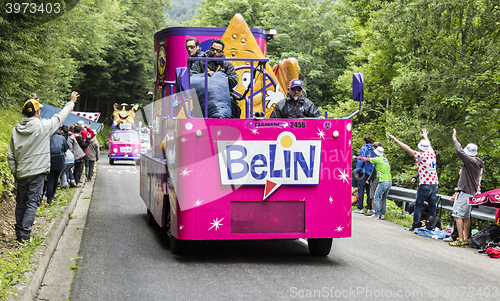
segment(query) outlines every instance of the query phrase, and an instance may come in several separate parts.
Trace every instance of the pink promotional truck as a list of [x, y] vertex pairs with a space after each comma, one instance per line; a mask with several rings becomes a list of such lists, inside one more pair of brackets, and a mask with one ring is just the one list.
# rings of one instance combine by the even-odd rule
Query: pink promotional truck
[[140, 159], [141, 147], [141, 139], [137, 130], [127, 130], [115, 129], [110, 135], [109, 140], [110, 144], [108, 158], [109, 156], [109, 164], [112, 165], [118, 160], [128, 160], [137, 161]]
[[[157, 57], [157, 76], [155, 84], [155, 100], [152, 111], [152, 152], [141, 154], [140, 167], [140, 194], [147, 207], [148, 220], [168, 229], [171, 250], [174, 254], [184, 252], [189, 241], [202, 240], [307, 239], [311, 255], [326, 256], [330, 252], [333, 238], [351, 237], [351, 192], [352, 122], [350, 117], [342, 119], [269, 119], [247, 109], [242, 118], [226, 119], [194, 118], [188, 101], [179, 108], [179, 102], [186, 98], [179, 97], [179, 79], [176, 75], [176, 69], [186, 67], [188, 58], [185, 47], [186, 38], [195, 36], [206, 50], [213, 38], [222, 38], [227, 28], [212, 28], [175, 27], [165, 29], [155, 34], [155, 50]], [[262, 52], [266, 54], [266, 43], [269, 37], [264, 30], [250, 29]], [[268, 87], [270, 78], [250, 72], [250, 82], [264, 81], [261, 86]], [[355, 74], [356, 96], [362, 97], [362, 74]], [[243, 100], [246, 107], [251, 108], [258, 91], [251, 91], [250, 95]], [[249, 71], [262, 62], [266, 63], [267, 59], [247, 59]], [[239, 59], [233, 56], [230, 61]], [[265, 100], [262, 107], [266, 110]]]

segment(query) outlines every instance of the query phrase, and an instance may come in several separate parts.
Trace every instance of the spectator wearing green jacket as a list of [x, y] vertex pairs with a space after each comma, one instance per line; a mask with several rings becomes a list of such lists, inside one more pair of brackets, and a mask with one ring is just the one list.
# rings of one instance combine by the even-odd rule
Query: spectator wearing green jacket
[[374, 164], [378, 179], [379, 179], [379, 183], [375, 192], [375, 213], [369, 217], [374, 218], [384, 219], [386, 208], [386, 199], [392, 185], [392, 179], [390, 166], [389, 162], [385, 156], [383, 147], [379, 146], [374, 150], [375, 158], [361, 157], [356, 157], [361, 161]]

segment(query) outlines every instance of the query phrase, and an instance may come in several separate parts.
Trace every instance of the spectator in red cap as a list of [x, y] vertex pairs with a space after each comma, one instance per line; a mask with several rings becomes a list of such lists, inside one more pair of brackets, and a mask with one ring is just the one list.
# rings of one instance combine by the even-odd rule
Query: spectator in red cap
[[318, 108], [314, 105], [312, 101], [307, 98], [303, 96], [303, 82], [298, 79], [294, 79], [290, 82], [288, 90], [287, 97], [276, 104], [274, 109], [269, 118], [297, 118], [312, 117], [321, 118]]
[[100, 147], [96, 137], [93, 131], [89, 132], [91, 139], [90, 137], [90, 142], [87, 148], [87, 153], [86, 157], [87, 157], [88, 166], [87, 171], [88, 169], [87, 180], [91, 182], [94, 172], [94, 170], [95, 162], [99, 160], [99, 157]]

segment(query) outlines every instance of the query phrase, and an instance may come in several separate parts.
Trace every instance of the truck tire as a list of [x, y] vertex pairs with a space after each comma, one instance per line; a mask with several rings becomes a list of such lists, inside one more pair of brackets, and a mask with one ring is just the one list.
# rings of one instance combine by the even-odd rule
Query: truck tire
[[149, 209], [147, 209], [147, 222], [149, 226], [155, 226], [156, 223], [154, 217]]
[[109, 158], [111, 159], [109, 159], [109, 164], [112, 165], [114, 164], [114, 159]]
[[182, 240], [175, 238], [171, 231], [172, 223], [172, 216], [171, 211], [172, 213], [172, 209], [170, 206], [170, 210], [169, 217], [170, 218], [168, 226], [169, 226], [168, 232], [170, 237], [170, 248], [172, 253], [178, 255], [184, 254], [186, 252], [187, 248], [187, 241]]
[[308, 247], [311, 255], [316, 256], [327, 256], [330, 252], [332, 244], [332, 238], [317, 238], [313, 239], [307, 239], [308, 243]]

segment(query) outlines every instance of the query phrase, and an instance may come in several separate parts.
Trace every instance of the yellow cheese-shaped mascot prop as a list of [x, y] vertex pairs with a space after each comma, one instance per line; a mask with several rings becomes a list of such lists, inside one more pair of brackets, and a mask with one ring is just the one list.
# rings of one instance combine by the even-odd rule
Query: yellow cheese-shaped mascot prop
[[[224, 52], [226, 57], [231, 58], [265, 58], [265, 57], [246, 22], [240, 14], [236, 14], [233, 18], [227, 29], [221, 39], [225, 44]], [[266, 74], [271, 77], [277, 82], [276, 86], [272, 85], [267, 89], [265, 98], [266, 104], [266, 116], [269, 117], [276, 103], [286, 97], [288, 85], [279, 83], [278, 79], [275, 75], [270, 65], [266, 63]], [[236, 71], [238, 75], [238, 85], [235, 90], [238, 94], [242, 95], [250, 84], [250, 64], [246, 61], [230, 61], [236, 69], [241, 66], [248, 66], [248, 68], [244, 68]], [[262, 111], [262, 93], [253, 96], [253, 112]], [[263, 75], [261, 72], [257, 72], [255, 77], [254, 88], [253, 90], [255, 94], [262, 89]], [[245, 99], [238, 102], [241, 109], [242, 109], [241, 118], [245, 118], [246, 114]], [[266, 79], [266, 86], [272, 82], [268, 79]], [[256, 62], [253, 66], [256, 67]]]
[[136, 123], [134, 121], [135, 117], [135, 112], [138, 108], [139, 105], [135, 104], [130, 104], [124, 103], [120, 104], [114, 103], [113, 121], [113, 125], [118, 129], [132, 129]]

